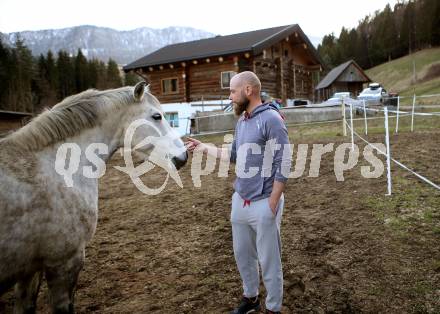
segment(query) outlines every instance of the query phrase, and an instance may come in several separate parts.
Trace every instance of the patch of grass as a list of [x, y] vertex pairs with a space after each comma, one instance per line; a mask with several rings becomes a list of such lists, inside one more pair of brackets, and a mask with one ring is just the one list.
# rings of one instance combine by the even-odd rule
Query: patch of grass
[[434, 235], [440, 235], [440, 211], [439, 213], [440, 204], [439, 193], [433, 192], [431, 188], [418, 182], [396, 175], [393, 179], [394, 190], [392, 196], [369, 196], [362, 200], [366, 207], [370, 208], [373, 212], [378, 220], [382, 222], [392, 230], [399, 236], [405, 236], [410, 229], [415, 228], [422, 225], [428, 228]]
[[439, 313], [440, 309], [440, 303], [438, 297], [437, 285], [433, 282], [426, 280], [421, 281], [417, 281], [408, 291], [414, 301], [412, 308], [412, 313]]
[[417, 296], [419, 296], [424, 295], [433, 291], [435, 291], [435, 287], [431, 284], [433, 283], [425, 282], [416, 282], [416, 284], [412, 287], [411, 291]]
[[376, 285], [372, 287], [371, 286], [368, 290], [368, 293], [371, 295], [377, 296], [381, 296], [385, 295], [386, 291], [382, 286]]
[[434, 261], [433, 261], [432, 265], [432, 269], [435, 271], [440, 272], [440, 260], [436, 260]]
[[440, 226], [435, 225], [435, 226], [432, 227], [432, 232], [436, 235], [440, 236]]

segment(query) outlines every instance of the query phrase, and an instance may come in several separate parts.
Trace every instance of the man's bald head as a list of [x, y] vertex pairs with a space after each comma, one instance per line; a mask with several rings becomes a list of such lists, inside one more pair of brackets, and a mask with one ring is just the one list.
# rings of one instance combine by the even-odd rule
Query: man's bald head
[[259, 95], [259, 94], [261, 90], [261, 83], [259, 79], [256, 75], [256, 74], [250, 71], [245, 71], [240, 73], [239, 73], [232, 77], [231, 82], [231, 86], [234, 82], [235, 83], [237, 87], [242, 87], [251, 86], [253, 91], [257, 94]]
[[230, 99], [234, 105], [234, 111], [237, 116], [241, 115], [243, 111], [244, 111], [250, 108], [255, 108], [255, 106], [261, 104], [260, 92], [261, 90], [261, 83], [257, 76], [252, 72], [246, 71], [240, 73], [233, 76], [230, 82]]

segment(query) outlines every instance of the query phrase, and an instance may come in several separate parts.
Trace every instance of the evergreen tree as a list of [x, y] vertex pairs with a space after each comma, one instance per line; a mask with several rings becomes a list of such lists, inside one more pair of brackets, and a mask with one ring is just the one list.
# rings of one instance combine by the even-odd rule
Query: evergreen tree
[[383, 37], [386, 30], [384, 27], [384, 16], [383, 12], [379, 12], [377, 11], [372, 21], [370, 30], [371, 34], [371, 39], [369, 42], [368, 51], [369, 49], [369, 57], [372, 64], [380, 64], [386, 60], [386, 54]]
[[351, 29], [348, 35], [349, 48], [348, 53], [348, 59], [351, 59], [356, 60], [360, 55], [357, 44], [358, 44], [358, 33], [355, 28]]
[[131, 71], [127, 73], [125, 73], [124, 80], [124, 86], [133, 86], [135, 85], [143, 79], [141, 78], [133, 72]]
[[89, 79], [88, 71], [89, 69], [87, 60], [80, 49], [78, 49], [77, 55], [75, 59], [74, 65], [75, 69], [75, 80], [76, 92], [78, 93], [83, 91], [87, 89], [91, 86]]
[[4, 45], [0, 37], [0, 110], [10, 110], [7, 101], [8, 96], [7, 96], [9, 84], [10, 76], [11, 54], [10, 49]]
[[60, 50], [58, 53], [58, 57], [56, 65], [57, 70], [58, 82], [58, 98], [59, 100], [63, 99], [68, 96], [74, 94], [76, 90], [74, 65], [72, 61], [67, 52]]
[[360, 23], [357, 29], [358, 37], [356, 44], [356, 49], [357, 55], [355, 60], [360, 66], [364, 68], [368, 68], [371, 66], [368, 47], [369, 46], [370, 36], [368, 32], [369, 26], [370, 21], [367, 15]]
[[48, 83], [47, 76], [47, 69], [45, 56], [41, 54], [37, 62], [37, 82], [35, 90], [37, 96], [36, 98], [36, 102], [38, 105], [36, 109], [36, 111], [40, 111], [40, 106], [43, 107], [43, 103], [45, 102], [48, 97], [50, 90], [49, 81]]
[[94, 88], [96, 89], [98, 85], [99, 75], [99, 60], [97, 59], [93, 59], [88, 62], [88, 76], [90, 86], [88, 87]]
[[389, 61], [393, 58], [395, 58], [397, 54], [396, 47], [397, 38], [398, 38], [396, 26], [394, 16], [389, 4], [387, 4], [383, 12], [382, 21], [381, 28], [382, 26], [382, 39], [383, 43], [382, 44], [384, 52], [386, 59], [383, 61]]
[[335, 58], [336, 60], [336, 51], [337, 47], [336, 45], [337, 41], [333, 33], [332, 33], [328, 35], [325, 35], [322, 41], [322, 44], [318, 45], [318, 52], [320, 55], [325, 65], [330, 68], [335, 67], [337, 64]]
[[49, 51], [46, 59], [43, 55], [40, 55], [37, 64], [38, 73], [37, 75], [35, 91], [37, 101], [35, 102], [36, 106], [36, 111], [40, 111], [44, 108], [53, 106], [57, 101], [56, 77], [56, 73], [55, 62], [52, 53]]
[[318, 47], [318, 52], [326, 65], [331, 68], [351, 58], [364, 68], [368, 68], [405, 55], [415, 50], [440, 44], [440, 2], [436, 0], [411, 0], [407, 2], [400, 1], [394, 5], [394, 10], [388, 5], [381, 11], [376, 11], [373, 17], [367, 16], [359, 22], [356, 30], [349, 30], [342, 28], [339, 38], [335, 38], [333, 34], [324, 36], [322, 42]]
[[352, 49], [353, 45], [350, 41], [349, 33], [347, 29], [343, 27], [337, 42], [337, 52], [336, 57], [334, 61], [335, 64], [338, 65], [352, 59], [354, 54]]
[[440, 4], [438, 0], [431, 0], [434, 4], [432, 9], [433, 13], [433, 18], [431, 24], [431, 45], [440, 45]]
[[402, 23], [400, 29], [401, 29], [400, 34], [400, 46], [399, 44], [400, 49], [405, 50], [409, 53], [413, 52], [415, 48], [415, 7], [413, 2], [408, 2], [406, 6], [404, 11]]
[[96, 87], [97, 89], [102, 90], [107, 88], [107, 68], [106, 64], [102, 61], [99, 61], [97, 64], [97, 74], [98, 72]]
[[56, 94], [56, 92], [58, 88], [58, 74], [56, 66], [56, 63], [53, 54], [51, 50], [49, 50], [47, 54], [46, 61], [46, 67], [47, 77], [46, 77], [49, 83], [51, 90], [53, 90]]
[[109, 60], [107, 66], [107, 88], [117, 88], [122, 86], [122, 82], [121, 78], [120, 71], [117, 64], [114, 60], [110, 59]]
[[10, 73], [11, 77], [8, 85], [8, 100], [9, 104], [13, 109], [15, 111], [33, 113], [33, 105], [32, 82], [35, 77], [35, 74], [33, 58], [30, 50], [25, 45], [23, 40], [19, 37], [15, 41], [15, 46], [12, 53]]

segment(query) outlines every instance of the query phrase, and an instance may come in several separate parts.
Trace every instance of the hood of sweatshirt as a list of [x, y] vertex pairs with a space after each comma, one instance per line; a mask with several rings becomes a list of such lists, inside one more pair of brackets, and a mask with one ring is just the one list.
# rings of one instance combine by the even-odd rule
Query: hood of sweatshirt
[[251, 119], [261, 113], [267, 110], [272, 109], [276, 111], [281, 115], [281, 113], [275, 104], [271, 103], [266, 103], [258, 106], [249, 114], [245, 111], [244, 115], [244, 119], [247, 120], [247, 119]]

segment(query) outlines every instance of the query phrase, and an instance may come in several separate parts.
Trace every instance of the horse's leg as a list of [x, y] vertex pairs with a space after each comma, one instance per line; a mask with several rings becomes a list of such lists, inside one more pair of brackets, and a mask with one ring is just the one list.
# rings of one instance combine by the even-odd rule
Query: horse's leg
[[19, 314], [24, 313], [28, 314], [36, 312], [36, 303], [39, 290], [42, 278], [42, 272], [37, 272], [24, 279], [18, 281], [15, 286], [15, 297], [14, 314]]
[[46, 267], [46, 277], [52, 300], [53, 313], [59, 314], [70, 313], [68, 314], [74, 313], [74, 298], [75, 288], [79, 273], [84, 265], [84, 250], [82, 250], [64, 264], [56, 267]]

